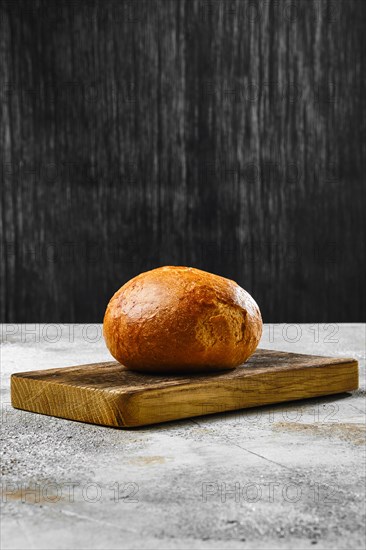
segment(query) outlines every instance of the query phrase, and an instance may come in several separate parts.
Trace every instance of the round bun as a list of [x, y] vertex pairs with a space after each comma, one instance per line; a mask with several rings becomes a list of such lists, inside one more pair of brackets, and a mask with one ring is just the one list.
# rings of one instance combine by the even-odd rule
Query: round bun
[[130, 369], [138, 371], [156, 373], [180, 373], [232, 369], [243, 363], [256, 349], [262, 334], [262, 319], [258, 306], [251, 296], [234, 281], [197, 269], [188, 267], [166, 266], [143, 273], [130, 280], [116, 292], [108, 304], [103, 323], [104, 337], [108, 348], [115, 359]]

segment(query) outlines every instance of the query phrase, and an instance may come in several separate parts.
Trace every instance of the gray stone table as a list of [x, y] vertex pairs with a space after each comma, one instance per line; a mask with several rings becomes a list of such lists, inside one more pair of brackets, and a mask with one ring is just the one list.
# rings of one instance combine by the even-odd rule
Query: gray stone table
[[9, 376], [14, 372], [111, 360], [102, 338], [100, 325], [3, 325], [1, 352], [2, 392], [2, 549], [118, 549], [183, 549], [310, 548], [335, 549], [362, 548], [365, 543], [365, 400], [365, 325], [320, 325], [266, 325], [261, 347], [297, 352], [356, 358], [361, 364], [360, 390], [354, 393], [191, 419], [132, 430], [115, 429], [85, 424], [15, 410], [10, 407]]

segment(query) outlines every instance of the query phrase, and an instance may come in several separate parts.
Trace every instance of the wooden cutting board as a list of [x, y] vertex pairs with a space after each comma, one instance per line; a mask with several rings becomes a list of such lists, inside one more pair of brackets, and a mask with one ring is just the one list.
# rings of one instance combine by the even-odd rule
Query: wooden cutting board
[[254, 355], [243, 365], [233, 370], [201, 375], [166, 376], [135, 373], [116, 362], [109, 362], [12, 374], [11, 380], [11, 395], [13, 407], [38, 413], [74, 420], [115, 427], [133, 427], [220, 412], [351, 391], [358, 388], [358, 362], [347, 358], [331, 358], [258, 349]]

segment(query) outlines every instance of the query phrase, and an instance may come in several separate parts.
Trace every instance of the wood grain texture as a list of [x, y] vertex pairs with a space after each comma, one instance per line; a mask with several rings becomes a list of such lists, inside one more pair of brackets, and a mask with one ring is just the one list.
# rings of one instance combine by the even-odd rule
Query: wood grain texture
[[1, 262], [1, 319], [6, 322], [100, 322], [109, 298], [117, 288], [137, 273], [161, 265], [190, 265], [232, 278], [256, 297], [266, 322], [303, 322], [362, 321], [365, 314], [364, 200], [366, 95], [365, 85], [366, 3], [362, 0], [300, 0], [296, 2], [259, 0], [159, 0], [75, 2], [1, 1], [0, 40]]
[[224, 371], [210, 375], [174, 376], [146, 375], [130, 371], [117, 362], [110, 362], [13, 374], [11, 378], [11, 398], [13, 407], [39, 413], [91, 423], [117, 427], [135, 427], [178, 419], [306, 398], [351, 391], [358, 388], [358, 363], [354, 359], [321, 357], [266, 350], [259, 350], [242, 366], [230, 371]]

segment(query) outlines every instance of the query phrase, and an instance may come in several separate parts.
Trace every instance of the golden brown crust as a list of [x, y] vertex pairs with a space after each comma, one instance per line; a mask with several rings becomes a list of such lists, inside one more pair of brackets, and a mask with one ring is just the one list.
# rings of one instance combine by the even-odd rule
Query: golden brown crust
[[234, 368], [243, 363], [255, 350], [262, 335], [262, 321], [259, 308], [251, 296], [235, 282], [226, 278], [193, 268], [176, 266], [165, 266], [141, 274], [129, 281], [116, 292], [110, 301], [105, 314], [103, 326], [105, 340], [108, 348], [115, 359], [131, 369], [146, 372], [193, 372], [205, 370], [209, 371]]

